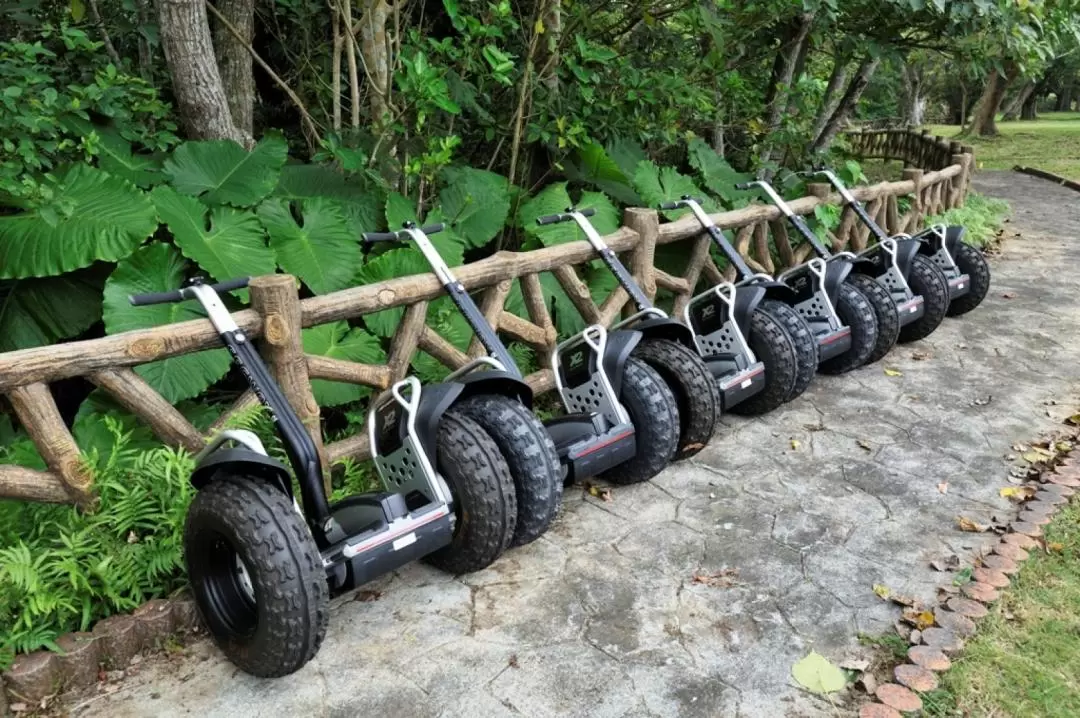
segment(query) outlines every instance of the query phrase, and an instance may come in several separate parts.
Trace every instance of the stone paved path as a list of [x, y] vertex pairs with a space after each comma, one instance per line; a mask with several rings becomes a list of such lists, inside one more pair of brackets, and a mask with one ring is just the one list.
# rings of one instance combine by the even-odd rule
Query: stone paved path
[[[382, 597], [370, 602], [343, 599], [334, 604], [329, 635], [317, 659], [297, 675], [268, 683], [240, 674], [204, 642], [183, 660], [146, 666], [116, 693], [82, 703], [77, 712], [91, 716], [425, 716], [760, 717], [835, 715], [832, 709], [796, 689], [789, 667], [812, 648], [837, 661], [859, 654], [858, 634], [890, 630], [897, 613], [870, 590], [875, 583], [929, 600], [941, 578], [927, 563], [950, 550], [969, 556], [985, 538], [955, 529], [958, 514], [981, 520], [1009, 508], [999, 496], [1009, 445], [1052, 428], [1047, 399], [1072, 400], [1080, 377], [1080, 312], [1075, 301], [1080, 250], [1080, 195], [1034, 178], [1011, 173], [984, 173], [976, 181], [981, 191], [1013, 201], [1016, 214], [1003, 255], [993, 261], [994, 284], [985, 305], [963, 319], [949, 320], [927, 341], [897, 349], [882, 363], [839, 378], [819, 377], [805, 397], [763, 419], [727, 418], [725, 428], [697, 459], [668, 470], [651, 484], [615, 489], [610, 503], [569, 490], [560, 519], [545, 539], [506, 555], [491, 569], [458, 581], [418, 564], [372, 586]], [[725, 589], [693, 582], [694, 573], [712, 574], [736, 568], [738, 584]]]

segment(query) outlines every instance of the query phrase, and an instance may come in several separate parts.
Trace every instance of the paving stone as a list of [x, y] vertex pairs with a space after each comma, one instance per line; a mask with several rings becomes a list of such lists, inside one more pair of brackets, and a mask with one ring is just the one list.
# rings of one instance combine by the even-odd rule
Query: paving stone
[[1072, 488], [1080, 488], [1080, 478], [1075, 474], [1066, 475], [1059, 473], [1054, 473], [1046, 475], [1047, 482], [1057, 485]]
[[973, 569], [972, 578], [976, 581], [998, 589], [1006, 587], [1010, 585], [1009, 577], [999, 571], [984, 567], [977, 567]]
[[1060, 506], [1068, 503], [1068, 498], [1058, 493], [1046, 491], [1040, 489], [1036, 495], [1036, 497], [1027, 503], [1027, 507], [1036, 506], [1043, 504], [1048, 504], [1054, 506]]
[[892, 707], [877, 703], [869, 703], [862, 706], [859, 713], [859, 718], [903, 718], [902, 714]]
[[931, 647], [939, 650], [948, 655], [954, 654], [962, 650], [964, 643], [955, 633], [947, 629], [939, 627], [932, 627], [923, 631], [922, 638], [923, 643]]
[[1043, 536], [1043, 529], [1037, 524], [1030, 522], [1018, 521], [1011, 524], [1010, 527], [1013, 532], [1025, 535], [1029, 537], [1036, 538]]
[[1032, 537], [1019, 533], [1009, 533], [1002, 536], [1002, 541], [1017, 546], [1026, 550], [1038, 547], [1038, 542]]
[[1002, 542], [995, 545], [993, 551], [994, 553], [1017, 562], [1021, 562], [1026, 560], [1030, 557], [1027, 551], [1017, 546], [1007, 543]]
[[981, 604], [975, 601], [958, 597], [952, 597], [946, 604], [949, 609], [964, 616], [974, 619], [978, 619], [988, 615], [988, 609]]
[[1042, 484], [1038, 487], [1039, 495], [1048, 494], [1056, 495], [1066, 499], [1070, 498], [1076, 494], [1076, 490], [1074, 488], [1051, 482]]
[[938, 625], [951, 631], [962, 638], [968, 638], [972, 636], [976, 633], [976, 625], [973, 620], [967, 617], [949, 610], [943, 607], [939, 607], [935, 609], [935, 619]]
[[998, 571], [1007, 575], [1013, 575], [1019, 571], [1019, 564], [1014, 560], [999, 555], [991, 554], [980, 559], [983, 566]]
[[902, 712], [913, 712], [921, 710], [922, 702], [918, 695], [907, 688], [896, 684], [883, 684], [876, 689], [875, 695], [883, 703]]
[[987, 584], [976, 581], [972, 581], [961, 587], [962, 593], [969, 598], [984, 603], [991, 603], [998, 600], [1000, 596], [999, 592], [993, 587]]
[[922, 693], [935, 690], [939, 683], [937, 676], [929, 670], [910, 664], [903, 664], [895, 667], [894, 676], [899, 683], [914, 691]]
[[913, 646], [908, 651], [908, 658], [916, 665], [931, 671], [940, 672], [948, 670], [951, 666], [951, 662], [944, 652], [929, 646], [921, 645], [923, 646]]

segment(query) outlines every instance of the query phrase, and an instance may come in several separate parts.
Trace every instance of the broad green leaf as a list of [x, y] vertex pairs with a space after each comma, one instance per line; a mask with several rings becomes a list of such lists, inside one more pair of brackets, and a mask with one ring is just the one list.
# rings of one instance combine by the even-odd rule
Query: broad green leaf
[[[547, 187], [523, 205], [519, 213], [519, 220], [523, 229], [531, 236], [538, 238], [546, 246], [550, 246], [585, 239], [584, 233], [575, 222], [566, 222], [550, 225], [542, 226], [536, 225], [536, 219], [541, 216], [564, 212], [572, 203], [567, 191], [566, 183], [557, 183]], [[595, 208], [596, 214], [589, 220], [601, 235], [611, 234], [620, 227], [620, 215], [618, 210], [604, 194], [596, 192], [584, 192], [575, 206], [579, 209]]]
[[[395, 231], [403, 227], [406, 222], [428, 225], [442, 223], [446, 225], [443, 231], [429, 236], [430, 240], [444, 261], [451, 267], [460, 265], [463, 261], [466, 243], [456, 228], [452, 227], [440, 208], [433, 209], [422, 223], [418, 218], [415, 206], [412, 200], [396, 192], [392, 192], [387, 195], [386, 204], [387, 225]], [[407, 246], [406, 242], [397, 246]]]
[[[353, 286], [358, 286], [411, 275], [429, 273], [431, 268], [417, 249], [409, 247], [394, 249], [384, 252], [366, 262], [357, 273]], [[364, 321], [369, 330], [380, 337], [392, 337], [396, 330], [405, 309], [399, 308], [385, 310], [364, 316]]]
[[107, 393], [100, 389], [95, 389], [81, 402], [72, 426], [72, 433], [81, 451], [85, 454], [90, 454], [96, 449], [100, 461], [107, 459], [114, 446], [114, 436], [104, 421], [104, 416], [110, 416], [121, 424], [125, 432], [131, 434], [131, 443], [127, 444], [127, 449], [148, 450], [160, 447], [160, 443], [147, 425], [112, 399]]
[[[443, 297], [431, 303], [428, 311], [427, 324], [439, 335], [461, 351], [467, 351], [473, 337], [473, 333], [464, 317], [448, 297]], [[450, 373], [450, 369], [425, 352], [419, 350], [414, 357], [411, 363], [418, 377], [425, 383], [442, 381]]]
[[[702, 206], [706, 211], [713, 212], [718, 211], [718, 205], [695, 185], [692, 179], [667, 166], [660, 168], [651, 161], [644, 161], [638, 164], [633, 180], [635, 188], [643, 199], [646, 206], [657, 207], [663, 202], [672, 201], [686, 195], [691, 195], [703, 199]], [[667, 219], [675, 219], [690, 211], [686, 209], [662, 212]]]
[[701, 138], [696, 138], [688, 144], [689, 162], [697, 170], [705, 187], [718, 196], [731, 208], [742, 206], [748, 203], [753, 193], [736, 190], [734, 185], [754, 179], [752, 175], [735, 171], [725, 159], [718, 154], [705, 142]]
[[234, 142], [227, 140], [187, 142], [176, 149], [164, 165], [164, 171], [175, 189], [184, 194], [196, 196], [208, 205], [231, 205], [241, 207], [254, 205], [264, 198], [277, 186], [281, 170], [287, 155], [287, 144], [281, 136], [272, 135], [267, 137], [250, 152]]
[[453, 225], [454, 232], [462, 237], [467, 247], [482, 247], [493, 239], [505, 226], [510, 207], [510, 197], [507, 178], [487, 171], [465, 167], [446, 168], [442, 173], [443, 188], [439, 194], [439, 208], [443, 217]]
[[116, 261], [128, 256], [158, 228], [154, 208], [146, 194], [127, 181], [83, 164], [71, 166], [58, 183], [55, 203], [46, 207], [0, 217], [0, 279], [50, 276], [89, 266], [96, 261]]
[[165, 185], [154, 188], [151, 195], [159, 214], [168, 227], [182, 253], [219, 281], [245, 276], [273, 274], [276, 269], [274, 253], [266, 244], [263, 229], [254, 212], [226, 207], [208, 208], [194, 198], [181, 195], [170, 187]]
[[99, 152], [97, 156], [99, 167], [113, 175], [125, 179], [142, 188], [147, 188], [164, 180], [164, 176], [161, 172], [162, 162], [159, 157], [133, 154], [131, 144], [114, 130], [94, 128], [99, 138]]
[[792, 675], [799, 684], [811, 692], [822, 695], [843, 690], [847, 684], [847, 678], [843, 671], [818, 653], [813, 651], [793, 666]]
[[645, 150], [638, 142], [626, 137], [616, 137], [606, 146], [606, 152], [612, 160], [619, 168], [624, 176], [632, 179], [640, 162], [648, 159]]
[[[378, 338], [360, 329], [350, 329], [347, 322], [340, 321], [334, 323], [312, 327], [303, 331], [302, 341], [306, 353], [342, 360], [368, 364], [380, 364], [385, 362], [385, 353]], [[346, 383], [321, 380], [313, 380], [311, 384], [315, 398], [319, 405], [326, 407], [338, 406], [358, 401], [371, 393], [370, 388]]]
[[282, 269], [297, 276], [317, 295], [350, 287], [361, 262], [361, 249], [358, 239], [352, 232], [340, 204], [333, 200], [314, 198], [301, 202], [291, 203], [287, 200], [271, 198], [263, 202], [258, 208], [258, 216], [270, 237], [270, 244]]
[[0, 281], [0, 352], [46, 345], [79, 335], [101, 318], [102, 284], [79, 272], [51, 278]]
[[573, 162], [565, 163], [567, 176], [572, 180], [593, 185], [618, 201], [631, 206], [639, 206], [642, 201], [631, 185], [630, 179], [602, 146], [596, 143], [592, 143], [579, 149], [575, 154]]
[[383, 193], [376, 188], [358, 180], [350, 179], [329, 166], [309, 164], [293, 164], [282, 167], [279, 181], [273, 192], [273, 196], [293, 200], [321, 197], [338, 200], [351, 224], [351, 230], [357, 240], [364, 231], [376, 231], [383, 227]]
[[[137, 307], [131, 306], [127, 298], [132, 294], [171, 291], [181, 286], [187, 275], [187, 263], [176, 249], [164, 243], [156, 242], [143, 248], [117, 266], [106, 283], [103, 316], [107, 333], [113, 334], [205, 317], [203, 310], [195, 301]], [[172, 403], [199, 395], [228, 372], [231, 362], [228, 351], [222, 348], [161, 360], [136, 367], [135, 371]]]

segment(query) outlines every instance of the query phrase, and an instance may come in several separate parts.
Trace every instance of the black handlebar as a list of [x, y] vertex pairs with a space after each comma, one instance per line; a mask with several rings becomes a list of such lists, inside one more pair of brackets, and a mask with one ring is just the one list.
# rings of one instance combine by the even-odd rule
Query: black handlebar
[[[362, 235], [363, 241], [367, 244], [373, 244], [378, 242], [391, 241], [408, 241], [399, 236], [401, 232], [367, 232]], [[444, 222], [420, 227], [420, 231], [427, 235], [436, 234], [443, 231], [446, 226]], [[412, 223], [406, 223], [406, 228], [412, 228], [416, 226]]]
[[679, 208], [680, 204], [677, 202], [662, 202], [659, 207], [662, 210], [674, 210]]
[[[184, 288], [173, 291], [158, 293], [149, 293], [129, 296], [129, 302], [134, 306], [142, 306], [183, 301], [192, 297], [189, 288]], [[251, 277], [243, 277], [224, 281], [216, 284], [209, 285], [216, 293], [220, 294], [248, 287]]]
[[735, 189], [739, 191], [747, 191], [753, 189], [753, 183], [739, 183], [735, 185]]
[[665, 202], [660, 204], [659, 208], [662, 210], [671, 210], [678, 209], [682, 206], [680, 202], [693, 201], [699, 204], [703, 202], [702, 198], [692, 196], [692, 195], [687, 194], [681, 196], [679, 202]]
[[542, 216], [536, 219], [537, 224], [541, 226], [568, 221], [573, 219], [571, 212], [579, 211], [582, 216], [587, 217], [595, 216], [595, 208], [590, 208], [582, 210], [575, 210], [569, 207], [565, 213]]

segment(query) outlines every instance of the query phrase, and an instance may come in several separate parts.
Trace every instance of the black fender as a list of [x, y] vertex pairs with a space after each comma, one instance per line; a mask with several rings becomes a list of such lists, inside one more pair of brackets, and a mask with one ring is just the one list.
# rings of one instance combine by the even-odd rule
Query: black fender
[[631, 354], [643, 338], [642, 333], [636, 330], [617, 330], [608, 334], [606, 349], [602, 361], [604, 370], [608, 377], [616, 397], [620, 395], [625, 365]]
[[455, 379], [455, 383], [462, 383], [463, 389], [460, 399], [479, 394], [498, 395], [518, 400], [527, 407], [531, 409], [533, 401], [533, 390], [524, 380], [508, 372], [489, 370], [471, 372], [465, 376]]
[[766, 280], [757, 278], [745, 283], [736, 284], [737, 294], [746, 291], [752, 287], [758, 287], [764, 289], [764, 293], [761, 297], [754, 300], [754, 309], [765, 299], [774, 299], [783, 303], [790, 304], [795, 303], [797, 295], [795, 291], [786, 283], [776, 280]]
[[[735, 299], [733, 312], [735, 321], [744, 337], [749, 337], [751, 319], [753, 314], [768, 295], [768, 288], [759, 284], [740, 287], [736, 289]], [[791, 292], [787, 286], [779, 282], [773, 282], [786, 290]]]
[[692, 330], [688, 327], [672, 318], [653, 317], [633, 324], [631, 329], [641, 332], [644, 338], [649, 339], [655, 338], [660, 339], [667, 339], [681, 344], [697, 352]]
[[826, 263], [826, 269], [824, 281], [825, 289], [826, 294], [835, 305], [841, 285], [852, 272], [856, 263], [855, 261], [845, 258], [841, 258]]
[[945, 242], [947, 248], [954, 259], [963, 242], [963, 238], [966, 232], [966, 228], [962, 226], [954, 226], [946, 227], [946, 237]]
[[264, 479], [276, 486], [292, 499], [293, 495], [292, 484], [290, 471], [282, 462], [247, 448], [239, 447], [214, 451], [199, 462], [189, 479], [195, 490], [200, 490], [220, 476], [250, 476]]
[[920, 248], [920, 252], [927, 255], [933, 255], [944, 245], [951, 255], [955, 255], [963, 243], [966, 227], [956, 225], [946, 227], [944, 241], [932, 228], [928, 228], [915, 235], [914, 239], [924, 241]]
[[905, 279], [909, 277], [914, 258], [919, 253], [924, 242], [914, 238], [895, 240], [897, 249], [897, 255], [896, 259], [899, 270]]

